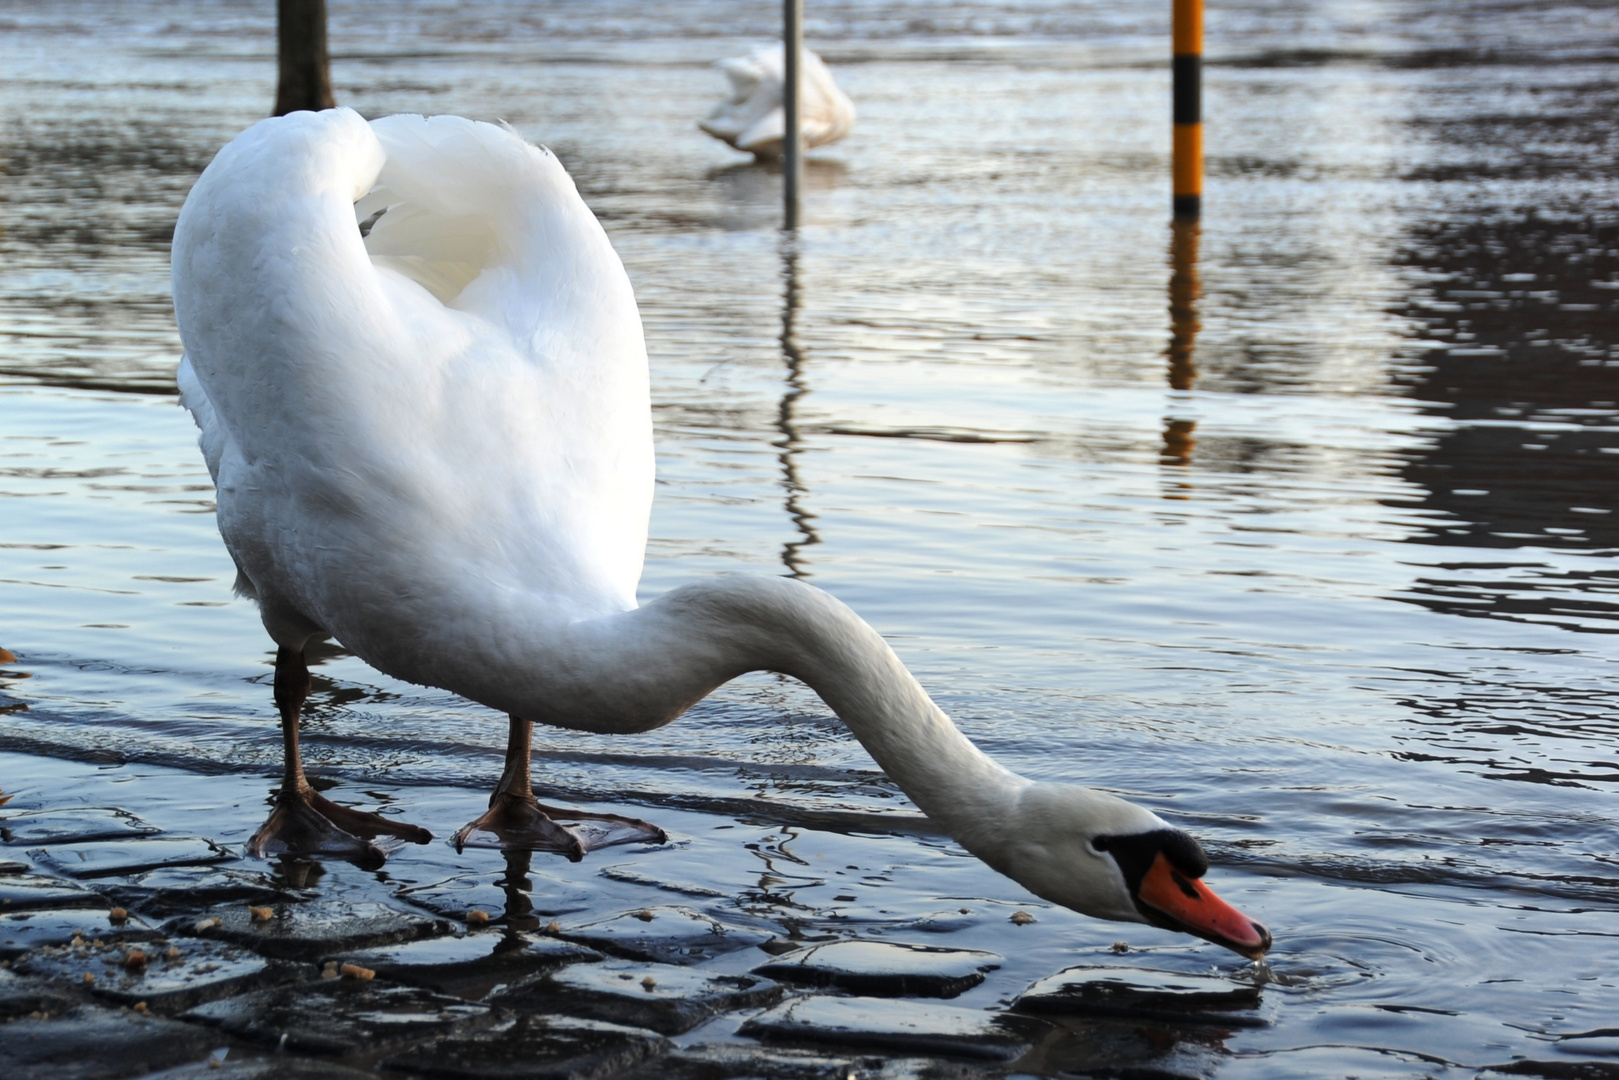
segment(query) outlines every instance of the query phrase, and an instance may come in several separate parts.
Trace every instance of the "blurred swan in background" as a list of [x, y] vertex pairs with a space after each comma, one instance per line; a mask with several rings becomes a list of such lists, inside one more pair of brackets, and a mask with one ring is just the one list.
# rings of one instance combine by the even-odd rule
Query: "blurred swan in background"
[[[747, 55], [719, 60], [715, 65], [731, 81], [731, 95], [698, 124], [703, 131], [763, 160], [779, 159], [786, 126], [783, 102], [785, 79], [785, 50], [780, 42], [755, 49]], [[814, 53], [804, 48], [801, 70], [801, 128], [805, 146], [811, 148], [836, 142], [852, 132], [857, 114], [851, 100], [835, 83], [825, 63]]]

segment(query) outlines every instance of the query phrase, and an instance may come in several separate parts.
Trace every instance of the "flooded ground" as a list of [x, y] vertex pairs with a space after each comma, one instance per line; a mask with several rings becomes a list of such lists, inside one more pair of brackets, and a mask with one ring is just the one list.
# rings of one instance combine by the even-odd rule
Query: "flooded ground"
[[[1619, 625], [1619, 126], [1619, 11], [1607, 4], [1240, 2], [1209, 11], [1205, 106], [1209, 174], [1201, 229], [1168, 223], [1168, 8], [1092, 3], [810, 3], [809, 37], [861, 111], [855, 134], [810, 162], [804, 227], [791, 243], [777, 230], [779, 178], [695, 130], [725, 83], [708, 65], [771, 36], [778, 5], [762, 3], [364, 4], [330, 2], [338, 100], [372, 116], [408, 111], [502, 118], [557, 152], [610, 233], [638, 290], [651, 358], [660, 478], [643, 597], [717, 570], [796, 575], [835, 593], [872, 621], [968, 734], [1008, 766], [1040, 779], [1077, 779], [1138, 799], [1206, 841], [1218, 889], [1277, 935], [1256, 1024], [1164, 1036], [1160, 1066], [1186, 1074], [1460, 1076], [1516, 1061], [1529, 1076], [1619, 1076], [1619, 727], [1610, 698]], [[167, 243], [180, 202], [214, 152], [274, 99], [269, 4], [82, 3], [0, 4], [0, 643], [19, 657], [0, 674], [0, 785], [21, 807], [120, 806], [162, 826], [238, 845], [260, 821], [281, 748], [269, 694], [271, 650], [215, 533], [209, 480], [171, 383], [180, 349], [168, 300]], [[758, 675], [726, 688], [671, 728], [627, 739], [536, 731], [537, 781], [552, 799], [629, 807], [678, 833], [679, 846], [546, 863], [539, 881], [578, 907], [619, 909], [672, 881], [704, 912], [803, 940], [832, 935], [916, 940], [920, 920], [964, 907], [975, 913], [926, 941], [999, 952], [1007, 962], [952, 1005], [995, 1010], [1036, 980], [1080, 963], [1256, 978], [1231, 954], [1146, 928], [1092, 922], [1043, 905], [936, 835], [810, 692]], [[388, 805], [444, 836], [471, 816], [500, 767], [504, 719], [444, 694], [390, 681], [333, 646], [314, 669], [306, 758], [341, 801]], [[505, 868], [440, 846], [401, 851], [379, 876], [334, 866], [327, 887], [398, 895], [448, 879], [489, 891]], [[708, 1040], [732, 1039], [740, 1014], [698, 1030]]]

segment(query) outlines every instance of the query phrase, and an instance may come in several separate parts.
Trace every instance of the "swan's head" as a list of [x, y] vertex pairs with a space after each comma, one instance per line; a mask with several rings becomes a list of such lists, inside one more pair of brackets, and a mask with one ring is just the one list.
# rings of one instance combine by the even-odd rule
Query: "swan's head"
[[1092, 789], [1068, 785], [1032, 784], [1020, 793], [1017, 827], [994, 865], [1041, 897], [1095, 917], [1119, 921], [1144, 922], [1167, 929], [1190, 933], [1257, 960], [1273, 942], [1268, 930], [1216, 896], [1201, 880], [1208, 867], [1208, 860], [1197, 840], [1141, 807]]

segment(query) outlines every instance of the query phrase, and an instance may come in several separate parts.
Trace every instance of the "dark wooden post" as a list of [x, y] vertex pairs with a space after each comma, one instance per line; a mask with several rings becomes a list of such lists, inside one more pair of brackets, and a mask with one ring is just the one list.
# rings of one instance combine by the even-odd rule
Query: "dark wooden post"
[[325, 0], [277, 0], [278, 84], [274, 115], [279, 116], [298, 110], [317, 111], [335, 106], [330, 79], [327, 37], [327, 13]]
[[784, 225], [787, 230], [797, 229], [799, 218], [799, 202], [802, 178], [801, 96], [802, 17], [803, 13], [802, 0], [784, 0], [784, 32], [783, 37], [785, 77], [783, 100], [785, 125], [782, 158], [784, 197]]

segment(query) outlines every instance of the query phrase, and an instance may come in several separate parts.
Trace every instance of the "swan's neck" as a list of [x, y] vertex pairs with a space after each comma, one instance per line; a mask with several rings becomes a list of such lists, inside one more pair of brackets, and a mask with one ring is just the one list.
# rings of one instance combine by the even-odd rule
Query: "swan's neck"
[[612, 733], [647, 730], [669, 722], [720, 685], [748, 671], [769, 670], [805, 681], [834, 710], [888, 775], [932, 819], [977, 856], [1000, 869], [1002, 831], [1028, 781], [997, 764], [961, 733], [908, 671], [880, 635], [842, 603], [822, 591], [788, 579], [736, 575], [717, 578], [679, 588], [638, 609], [541, 633], [540, 650], [510, 688], [518, 695], [472, 695], [532, 720], [575, 729]]

